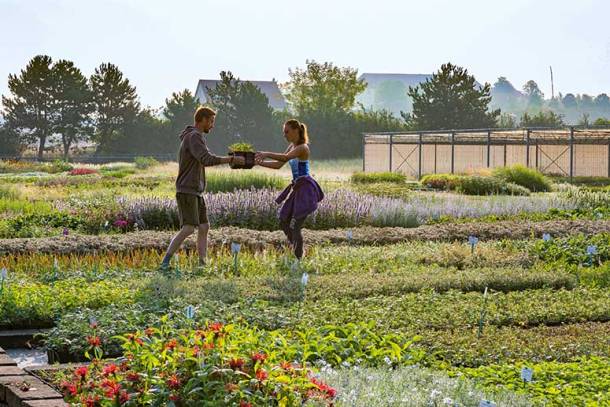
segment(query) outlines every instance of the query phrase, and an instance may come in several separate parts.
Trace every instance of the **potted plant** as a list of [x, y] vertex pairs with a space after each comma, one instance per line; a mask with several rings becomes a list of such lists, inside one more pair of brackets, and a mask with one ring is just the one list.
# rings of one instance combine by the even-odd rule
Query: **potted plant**
[[233, 169], [250, 169], [254, 167], [255, 161], [255, 152], [254, 148], [251, 144], [242, 142], [240, 143], [235, 143], [229, 146], [229, 156], [240, 156], [244, 157], [245, 161], [244, 165], [231, 164], [230, 167]]

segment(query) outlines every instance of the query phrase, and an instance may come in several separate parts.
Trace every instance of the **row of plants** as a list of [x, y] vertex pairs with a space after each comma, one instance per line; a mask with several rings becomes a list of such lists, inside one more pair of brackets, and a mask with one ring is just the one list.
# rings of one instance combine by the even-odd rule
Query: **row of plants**
[[[468, 368], [460, 369], [457, 373], [473, 380], [485, 388], [507, 390], [526, 395], [535, 405], [556, 406], [576, 405], [583, 406], [601, 406], [610, 404], [610, 357], [584, 357], [570, 362], [547, 361], [538, 363], [520, 362], [512, 364], [483, 366], [476, 368]], [[532, 369], [532, 378], [522, 379], [522, 372], [523, 368]]]

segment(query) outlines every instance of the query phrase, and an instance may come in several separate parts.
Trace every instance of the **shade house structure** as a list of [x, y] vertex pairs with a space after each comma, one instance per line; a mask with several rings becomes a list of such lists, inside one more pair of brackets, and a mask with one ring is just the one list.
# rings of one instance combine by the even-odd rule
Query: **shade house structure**
[[363, 134], [363, 172], [381, 172], [385, 171], [398, 172], [417, 178], [427, 174], [444, 173], [464, 173], [483, 168], [491, 168], [521, 164], [530, 168], [534, 168], [546, 174], [570, 177], [581, 176], [593, 176], [610, 177], [610, 128], [589, 128], [568, 127], [560, 128], [482, 129], [421, 131], [417, 132], [369, 133]]

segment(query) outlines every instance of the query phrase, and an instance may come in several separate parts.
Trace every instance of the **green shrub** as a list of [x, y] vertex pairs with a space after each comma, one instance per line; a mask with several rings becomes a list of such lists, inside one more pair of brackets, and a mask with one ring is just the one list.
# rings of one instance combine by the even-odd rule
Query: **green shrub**
[[534, 169], [528, 168], [522, 165], [518, 164], [510, 167], [501, 167], [495, 168], [493, 174], [497, 177], [508, 183], [513, 183], [526, 188], [533, 192], [547, 192], [551, 190], [552, 185], [550, 180], [540, 172]]
[[47, 171], [48, 172], [53, 174], [58, 173], [71, 171], [74, 167], [69, 163], [67, 162], [62, 160], [56, 159], [51, 163], [46, 165]]
[[135, 166], [139, 169], [146, 169], [159, 164], [159, 161], [152, 157], [144, 157], [140, 156], [135, 158], [134, 163], [135, 161]]
[[391, 172], [373, 172], [371, 173], [357, 172], [351, 175], [351, 182], [356, 184], [377, 183], [385, 182], [396, 183], [401, 184], [406, 182], [406, 177], [404, 174]]
[[528, 189], [512, 183], [508, 183], [498, 178], [474, 175], [472, 176], [462, 176], [458, 189], [462, 193], [469, 195], [528, 195], [531, 193]]
[[208, 193], [227, 192], [232, 192], [236, 190], [262, 189], [266, 188], [273, 189], [282, 189], [287, 183], [281, 176], [269, 174], [257, 171], [250, 171], [246, 172], [240, 171], [210, 171], [206, 173], [206, 190]]
[[459, 187], [462, 177], [458, 175], [450, 174], [429, 174], [422, 177], [421, 182], [426, 187], [438, 190], [455, 190]]

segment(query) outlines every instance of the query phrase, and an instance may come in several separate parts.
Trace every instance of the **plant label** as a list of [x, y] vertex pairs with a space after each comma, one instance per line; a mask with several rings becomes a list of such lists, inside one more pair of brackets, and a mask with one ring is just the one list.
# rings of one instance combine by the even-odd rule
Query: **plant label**
[[587, 254], [590, 256], [596, 255], [597, 253], [597, 246], [595, 245], [588, 245], [586, 251], [587, 249]]
[[96, 326], [97, 324], [97, 320], [94, 316], [90, 316], [89, 318], [89, 322], [90, 326]]
[[232, 242], [231, 245], [231, 251], [234, 255], [235, 254], [239, 253], [241, 248], [241, 244], [236, 242]]
[[185, 314], [188, 319], [193, 319], [194, 317], [194, 307], [191, 305], [190, 305], [185, 308]]
[[533, 377], [533, 371], [532, 369], [527, 367], [523, 367], [521, 371], [521, 379], [525, 382], [531, 382]]
[[493, 402], [488, 400], [481, 400], [479, 407], [496, 407], [496, 403]]
[[302, 274], [301, 283], [303, 287], [307, 286], [309, 278], [307, 271]]
[[474, 247], [479, 241], [479, 239], [475, 236], [469, 236], [468, 241], [469, 245], [470, 245]]
[[544, 233], [542, 237], [542, 240], [545, 242], [550, 242], [552, 239], [551, 235], [548, 233]]
[[346, 233], [347, 240], [351, 242], [353, 238], [353, 234], [352, 230], [348, 230]]
[[8, 276], [8, 270], [6, 268], [2, 268], [0, 271], [0, 280], [5, 281], [3, 280], [7, 280]]

